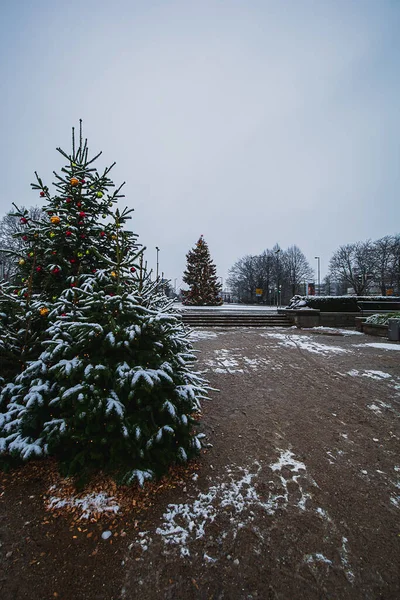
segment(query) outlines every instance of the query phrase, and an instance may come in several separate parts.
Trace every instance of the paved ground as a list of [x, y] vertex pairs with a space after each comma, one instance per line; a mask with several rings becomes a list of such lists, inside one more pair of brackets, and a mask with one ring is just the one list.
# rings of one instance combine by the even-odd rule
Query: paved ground
[[203, 424], [205, 449], [200, 461], [183, 474], [151, 494], [144, 509], [136, 510], [143, 498], [131, 497], [132, 506], [111, 528], [113, 535], [106, 541], [99, 536], [105, 524], [85, 525], [80, 533], [64, 515], [55, 519], [43, 510], [47, 482], [41, 473], [24, 478], [6, 477], [0, 516], [2, 565], [8, 566], [0, 581], [2, 598], [41, 600], [57, 597], [64, 599], [181, 599], [320, 599], [392, 599], [400, 597], [400, 459], [399, 455], [400, 379], [400, 345], [361, 335], [339, 335], [327, 330], [265, 329], [196, 330], [194, 343], [200, 351], [199, 366], [218, 390], [204, 407]]

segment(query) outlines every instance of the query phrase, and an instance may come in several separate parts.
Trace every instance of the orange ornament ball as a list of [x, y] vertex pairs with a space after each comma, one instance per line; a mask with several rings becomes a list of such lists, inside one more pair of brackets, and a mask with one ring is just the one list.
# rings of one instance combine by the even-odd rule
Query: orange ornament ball
[[75, 186], [79, 185], [80, 181], [76, 177], [72, 177], [70, 180], [70, 182], [71, 186]]

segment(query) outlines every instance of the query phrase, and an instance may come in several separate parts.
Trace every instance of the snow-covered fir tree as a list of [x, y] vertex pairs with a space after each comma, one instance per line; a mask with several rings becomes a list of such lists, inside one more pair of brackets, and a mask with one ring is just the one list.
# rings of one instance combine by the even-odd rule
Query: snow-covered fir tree
[[191, 287], [188, 291], [183, 291], [183, 303], [187, 305], [222, 305], [222, 287], [218, 280], [216, 273], [216, 267], [211, 258], [208, 246], [202, 234], [195, 247], [188, 252], [186, 257], [187, 261], [187, 266], [183, 276], [183, 281]]
[[80, 136], [79, 147], [69, 155], [60, 150], [68, 162], [56, 184], [57, 196], [52, 198], [39, 177], [35, 186], [48, 201], [50, 223], [26, 224], [28, 250], [19, 271], [20, 283], [13, 295], [8, 287], [3, 293], [2, 332], [11, 348], [22, 342], [15, 338], [15, 322], [23, 328], [25, 344], [34, 343], [36, 355], [21, 363], [21, 371], [11, 380], [5, 381], [0, 396], [0, 452], [5, 456], [15, 456], [24, 459], [46, 456], [56, 456], [65, 474], [81, 474], [100, 469], [112, 471], [124, 482], [143, 481], [163, 472], [173, 463], [185, 461], [198, 452], [200, 445], [193, 416], [200, 407], [200, 399], [207, 396], [207, 384], [192, 369], [195, 358], [182, 321], [162, 292], [159, 282], [151, 282], [142, 267], [142, 249], [138, 247], [135, 235], [124, 229], [132, 211], [111, 211], [121, 188], [110, 194], [109, 169], [100, 177], [88, 157], [87, 145]]

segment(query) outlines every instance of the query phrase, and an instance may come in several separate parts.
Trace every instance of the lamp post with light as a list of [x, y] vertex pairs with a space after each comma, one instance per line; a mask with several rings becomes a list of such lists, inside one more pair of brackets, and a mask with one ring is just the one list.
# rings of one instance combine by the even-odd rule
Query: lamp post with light
[[317, 256], [315, 258], [318, 262], [318, 297], [320, 294], [320, 258], [321, 257]]
[[156, 260], [156, 278], [158, 281], [159, 271], [159, 251], [160, 251], [159, 247], [156, 247], [156, 253], [157, 251]]

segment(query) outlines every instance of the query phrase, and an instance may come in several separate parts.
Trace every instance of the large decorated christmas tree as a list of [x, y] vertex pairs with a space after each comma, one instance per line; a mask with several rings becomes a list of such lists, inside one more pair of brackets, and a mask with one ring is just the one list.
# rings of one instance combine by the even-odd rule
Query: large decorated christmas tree
[[216, 267], [211, 258], [208, 246], [202, 234], [195, 247], [188, 252], [187, 257], [187, 266], [183, 276], [183, 281], [191, 287], [188, 291], [183, 291], [183, 304], [200, 306], [205, 305], [209, 306], [222, 304], [222, 287], [218, 280], [216, 273]]
[[89, 159], [87, 143], [80, 134], [76, 148], [74, 135], [71, 155], [59, 150], [67, 162], [60, 175], [56, 175], [56, 194], [52, 196], [39, 177], [33, 187], [46, 202], [44, 219], [33, 224], [25, 214], [17, 213], [26, 229], [20, 233], [26, 245], [15, 259], [18, 264], [17, 281], [0, 287], [0, 353], [9, 358], [15, 355], [17, 368], [14, 377], [5, 377], [0, 395], [0, 453], [25, 459], [54, 455], [65, 474], [85, 474], [98, 469], [111, 470], [124, 482], [143, 481], [163, 472], [173, 463], [185, 461], [199, 451], [200, 443], [194, 428], [194, 413], [200, 409], [199, 400], [207, 394], [207, 385], [192, 369], [195, 358], [180, 316], [173, 311], [158, 282], [152, 282], [143, 269], [143, 249], [137, 245], [137, 236], [124, 229], [132, 211], [114, 209], [122, 186], [115, 190], [109, 176], [110, 167], [100, 175], [92, 163], [101, 155]]

